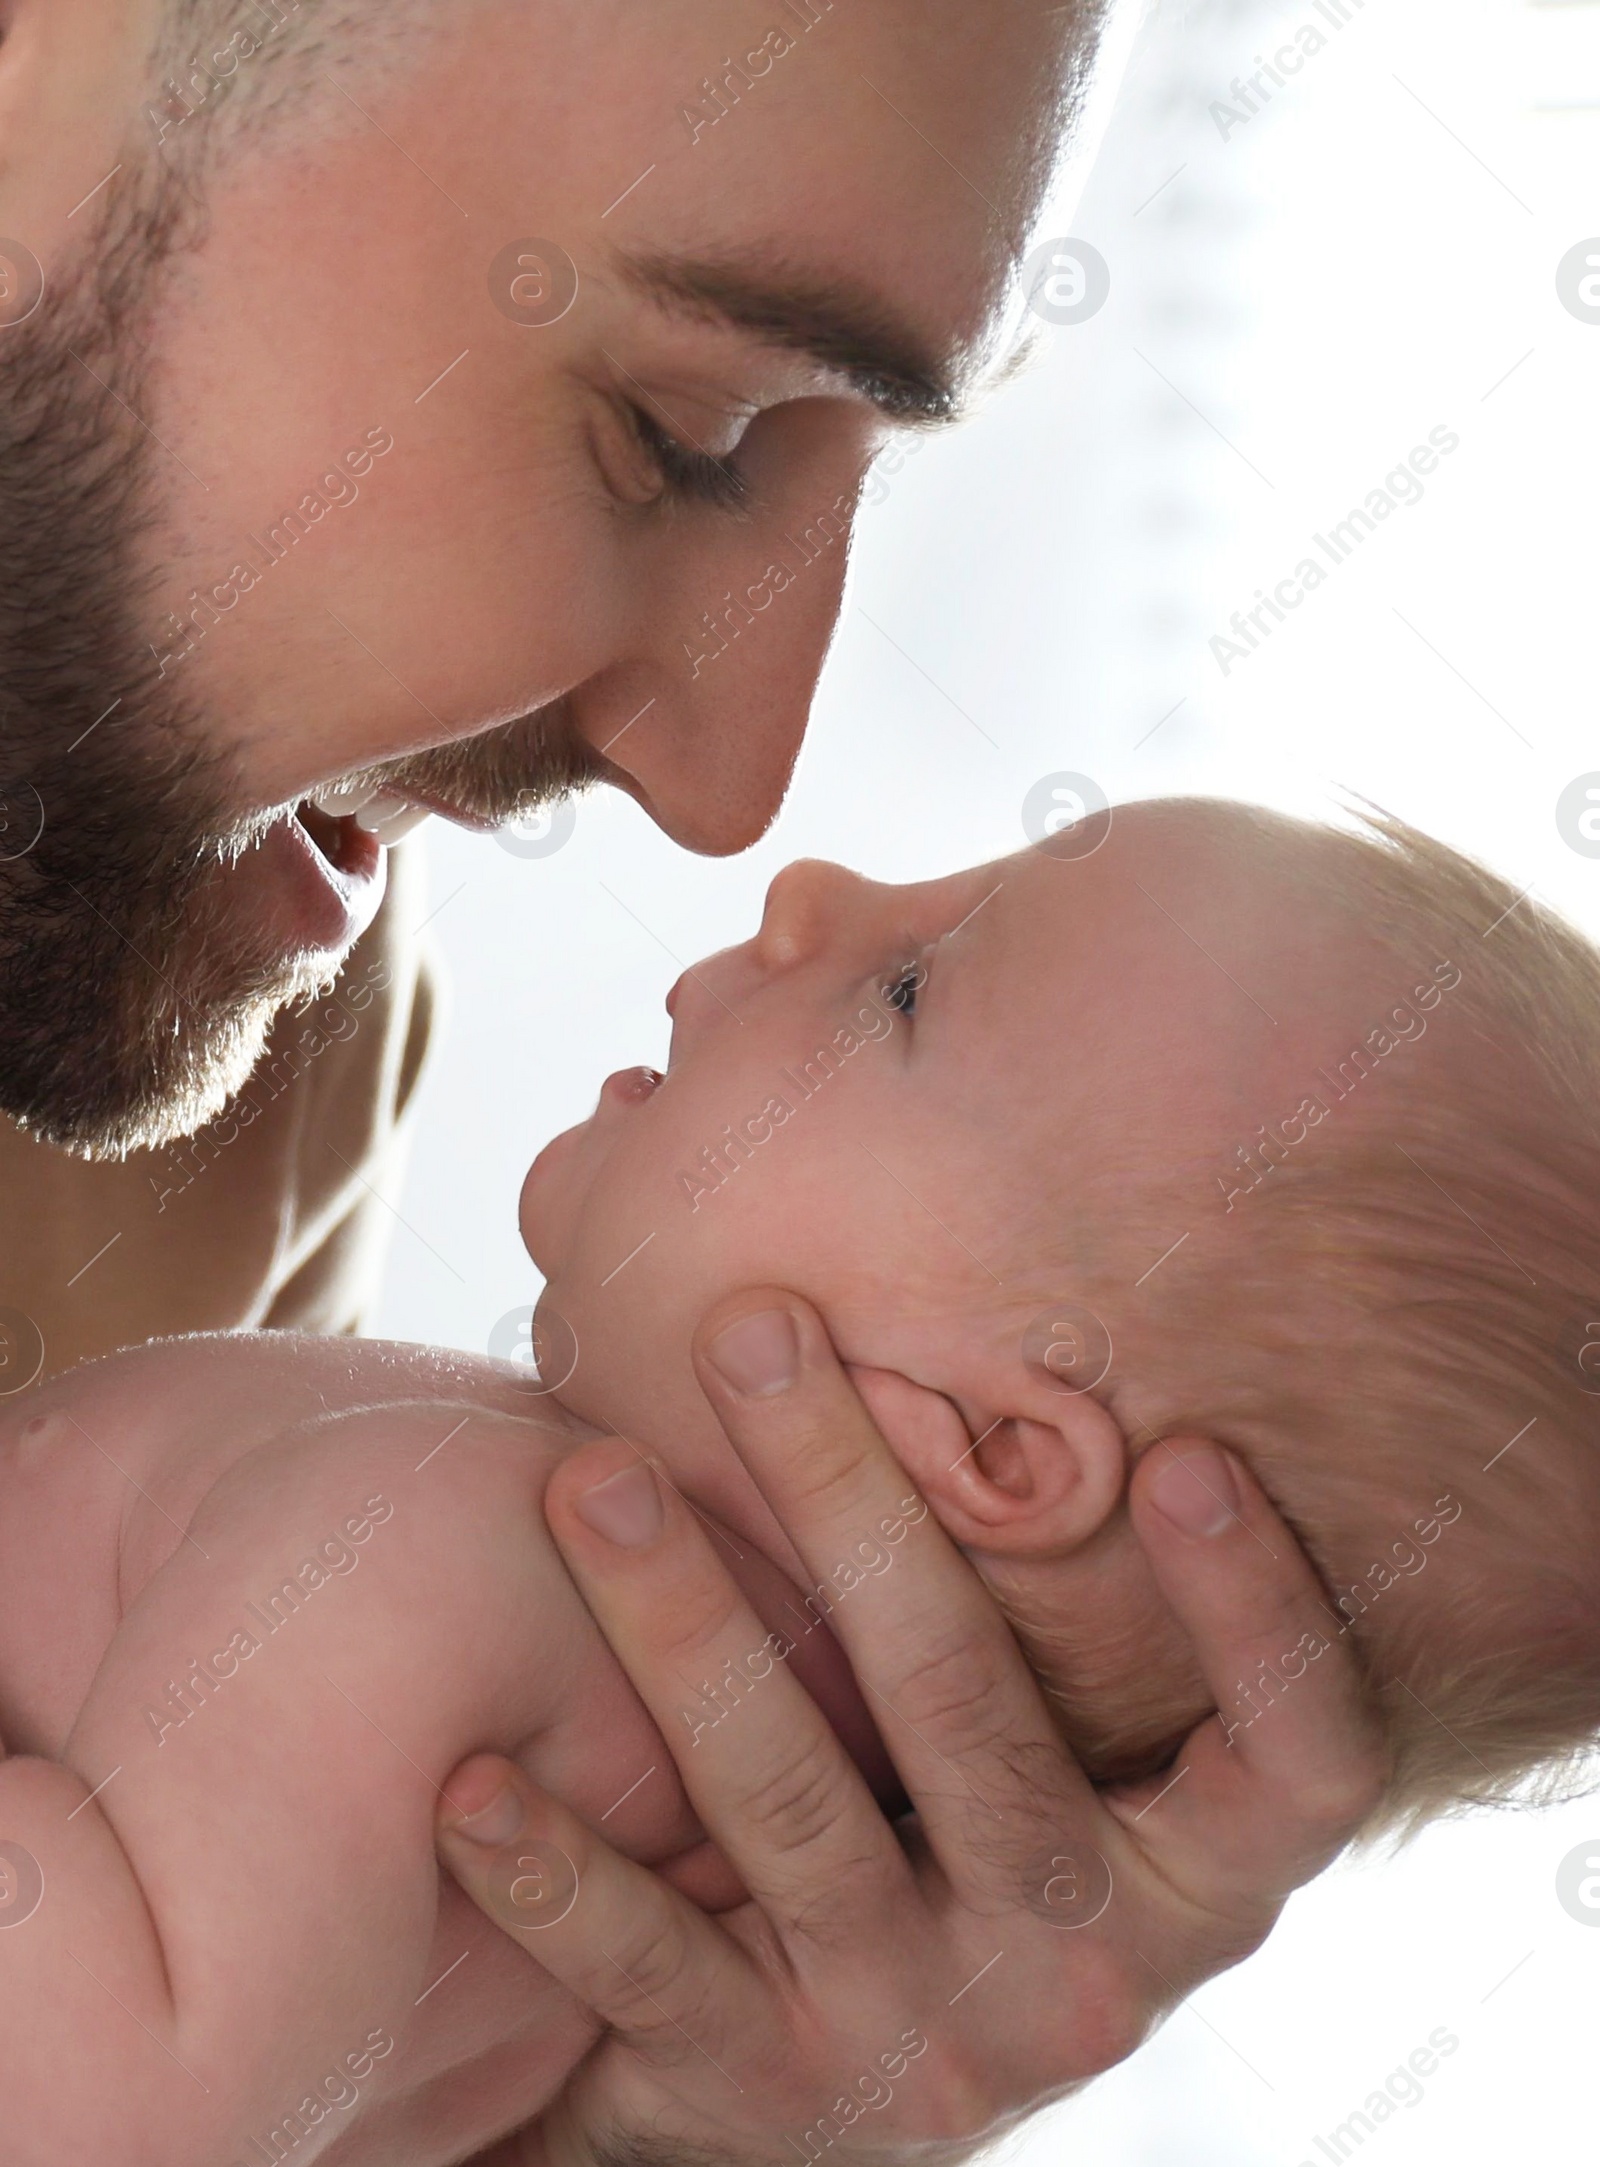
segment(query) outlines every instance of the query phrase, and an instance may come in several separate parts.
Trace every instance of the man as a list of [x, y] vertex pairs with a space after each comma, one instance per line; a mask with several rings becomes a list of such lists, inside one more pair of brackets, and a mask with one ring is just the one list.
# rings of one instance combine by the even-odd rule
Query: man
[[[204, 4], [75, 2], [43, 19], [24, 8], [7, 35], [6, 370], [0, 695], [5, 700], [0, 1103], [37, 1139], [102, 1160], [193, 1134], [243, 1084], [287, 1001], [327, 982], [380, 909], [384, 852], [312, 799], [351, 773], [387, 808], [430, 808], [483, 824], [595, 778], [626, 789], [687, 848], [729, 853], [762, 833], [784, 792], [837, 611], [857, 490], [888, 423], [945, 419], [975, 373], [1088, 51], [1072, 10], [975, 38], [959, 10], [796, 8], [620, 8], [480, 6], [438, 25], [427, 7]], [[141, 1332], [205, 1322], [348, 1323], [321, 1250], [355, 1240], [366, 1133], [283, 1142], [299, 1115], [271, 1100], [250, 1138], [84, 1176], [11, 1145], [7, 1298], [42, 1330], [50, 1366]], [[397, 907], [371, 1023], [312, 1065], [320, 1098], [342, 1067], [404, 1080], [414, 909]], [[899, 204], [866, 230], [861, 202]], [[250, 1207], [290, 1195], [290, 1221]], [[230, 1226], [226, 1259], [201, 1222]], [[207, 1201], [183, 1195], [199, 1162]]]
[[[978, 20], [956, 0], [389, 0], [9, 0], [0, 25], [0, 1043], [2, 1380], [15, 1390], [79, 1357], [152, 1334], [251, 1323], [353, 1329], [371, 1273], [373, 1189], [413, 1087], [428, 1029], [416, 899], [389, 849], [427, 811], [486, 828], [596, 780], [627, 790], [685, 848], [733, 853], [764, 832], [784, 793], [837, 614], [857, 493], [887, 428], [952, 419], [989, 359], [997, 316], [1094, 53], [1099, 11], [1006, 6]], [[1364, 1802], [1359, 1731], [1331, 1685], [1321, 1742], [1283, 1726], [1272, 1766], [1192, 1785], [1191, 1857], [1218, 1840], [1219, 1798], [1256, 1853], [1172, 1908], [1169, 1976], [1079, 1997], [1058, 2068], [1027, 2074], [1041, 2088], [1105, 2065], [1161, 2004], [1257, 1939], [1287, 1887], [1327, 1856]], [[1174, 1604], [1227, 1662], [1312, 1594], [1281, 1530], [1267, 1581], [1238, 1555], [1251, 1541], [1173, 1549]], [[861, 1457], [882, 1446], [822, 1353], [765, 1427], [825, 1422]], [[1007, 2022], [1001, 1983], [968, 2020], [974, 2061]], [[647, 1660], [637, 1624], [613, 1635], [630, 1669]], [[971, 2101], [952, 2097], [941, 2134], [969, 2134]], [[995, 1654], [986, 1604], [974, 1640]]]

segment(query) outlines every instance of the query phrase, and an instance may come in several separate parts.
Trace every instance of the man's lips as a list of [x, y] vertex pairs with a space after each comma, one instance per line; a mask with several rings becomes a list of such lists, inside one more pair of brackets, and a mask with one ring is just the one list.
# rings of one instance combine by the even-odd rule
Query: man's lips
[[385, 853], [432, 813], [476, 833], [493, 833], [499, 824], [430, 790], [407, 787], [404, 792], [323, 787], [280, 815], [253, 850], [238, 861], [242, 869], [255, 859], [273, 868], [282, 897], [274, 896], [258, 914], [278, 941], [287, 941], [286, 953], [343, 952], [367, 929], [382, 898]]
[[377, 837], [358, 828], [352, 819], [335, 820], [308, 807], [279, 818], [235, 861], [225, 880], [226, 907], [247, 950], [270, 971], [293, 959], [319, 956], [342, 957], [373, 921], [386, 886], [386, 854]]

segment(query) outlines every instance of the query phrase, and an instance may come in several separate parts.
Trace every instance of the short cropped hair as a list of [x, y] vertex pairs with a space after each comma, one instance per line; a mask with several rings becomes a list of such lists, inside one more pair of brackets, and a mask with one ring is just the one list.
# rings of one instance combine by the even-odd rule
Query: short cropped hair
[[291, 128], [313, 133], [329, 118], [350, 119], [336, 85], [357, 72], [365, 78], [390, 66], [415, 64], [421, 38], [453, 27], [473, 0], [454, 0], [445, 8], [424, 0], [259, 0], [166, 0], [149, 68], [148, 141], [169, 159], [197, 168], [204, 152], [214, 153]]

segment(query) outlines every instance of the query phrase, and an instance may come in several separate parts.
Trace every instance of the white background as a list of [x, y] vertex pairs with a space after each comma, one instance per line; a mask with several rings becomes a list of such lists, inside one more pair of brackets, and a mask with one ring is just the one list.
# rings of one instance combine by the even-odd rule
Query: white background
[[[663, 996], [682, 964], [749, 933], [772, 871], [797, 855], [829, 855], [882, 878], [916, 879], [1020, 846], [1021, 799], [1042, 775], [1085, 770], [1115, 799], [1200, 789], [1317, 813], [1355, 789], [1489, 859], [1600, 932], [1600, 865], [1560, 841], [1554, 800], [1569, 779], [1598, 765], [1595, 534], [1600, 333], [1560, 307], [1555, 264], [1600, 227], [1600, 7], [1576, 0], [1370, 0], [1271, 105], [1224, 136], [1209, 106], [1314, 14], [1311, 0], [1200, 0], [1161, 8], [1145, 28], [1087, 194], [1045, 230], [1090, 240], [1112, 266], [1111, 300], [1089, 324], [1049, 331], [1036, 366], [959, 436], [918, 449], [865, 518], [848, 610], [792, 797], [772, 836], [738, 862], [709, 864], [677, 854], [626, 801], [587, 801], [563, 851], [533, 864], [451, 832], [432, 835], [433, 922], [455, 995], [403, 1187], [380, 1331], [483, 1349], [495, 1322], [538, 1290], [514, 1230], [516, 1189], [537, 1145], [588, 1110], [605, 1072], [665, 1055]], [[1389, 2167], [1592, 2154], [1597, 2067], [1588, 2047], [1600, 1936], [1556, 1905], [1556, 1865], [1600, 1830], [1599, 1801], [1436, 1829], [1400, 1860], [1339, 1870], [1296, 1900], [1267, 1951], [1199, 1994], [1139, 2057], [1006, 2148], [1029, 2163], [1072, 2157], [1116, 2167], [1324, 2167], [1317, 2143], [1441, 2025], [1461, 2042], [1424, 2090], [1360, 2147]], [[1257, 652], [1224, 676], [1208, 644], [1440, 423], [1460, 433], [1461, 450]]]

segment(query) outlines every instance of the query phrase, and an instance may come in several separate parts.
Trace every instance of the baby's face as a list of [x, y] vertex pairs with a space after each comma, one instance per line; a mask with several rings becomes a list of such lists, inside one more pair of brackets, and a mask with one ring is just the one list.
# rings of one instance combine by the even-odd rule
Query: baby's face
[[[1008, 1268], [1008, 1193], [1000, 1175], [1025, 1114], [1014, 1099], [1019, 1042], [1042, 1083], [1058, 1039], [1048, 1028], [1032, 1038], [1017, 1020], [1041, 1022], [1047, 1003], [1030, 1001], [1029, 976], [1044, 963], [1040, 875], [1063, 870], [1020, 858], [911, 888], [880, 887], [829, 865], [799, 863], [775, 880], [757, 936], [686, 971], [667, 998], [673, 1025], [668, 1074], [632, 1069], [606, 1081], [595, 1115], [541, 1152], [522, 1191], [522, 1232], [548, 1283], [546, 1301], [578, 1334], [580, 1367], [562, 1396], [591, 1418], [657, 1429], [664, 1388], [676, 1400], [693, 1324], [713, 1298], [744, 1284], [778, 1283], [808, 1295], [830, 1315], [847, 1356], [884, 1363], [912, 1341], [882, 1334], [895, 1316], [927, 1326], [985, 1309]], [[1042, 1092], [1021, 1094], [1041, 1113]]]
[[671, 1450], [676, 1472], [759, 1539], [745, 1484], [694, 1380], [687, 1351], [696, 1322], [713, 1299], [747, 1285], [780, 1284], [818, 1303], [846, 1360], [903, 1373], [976, 1415], [1016, 1361], [1029, 1323], [1070, 1287], [1075, 1181], [1105, 1176], [1108, 1150], [1159, 1147], [1254, 1108], [1280, 1058], [1277, 1028], [1194, 948], [1232, 927], [1231, 955], [1276, 933], [1251, 884], [1207, 878], [1199, 925], [1180, 929], [1161, 904], [1203, 843], [1203, 818], [1136, 806], [1096, 855], [1072, 862], [1034, 851], [921, 885], [883, 887], [828, 865], [801, 862], [778, 876], [756, 937], [686, 972], [668, 998], [674, 1028], [667, 1076], [631, 1070], [607, 1080], [595, 1114], [542, 1151], [522, 1191], [522, 1233], [548, 1284], [545, 1302], [578, 1336], [578, 1367], [560, 1396], [582, 1416]]
[[[1319, 1065], [1358, 1045], [1413, 978], [1386, 946], [1358, 889], [1322, 869], [1313, 830], [1193, 800], [1122, 808], [1100, 849], [1074, 860], [1040, 849], [925, 884], [886, 888], [820, 863], [793, 865], [774, 882], [757, 936], [685, 973], [673, 991], [669, 1074], [630, 1071], [608, 1080], [595, 1115], [541, 1152], [522, 1191], [522, 1233], [548, 1284], [543, 1316], [562, 1369], [575, 1333], [577, 1362], [558, 1395], [572, 1411], [651, 1450], [687, 1493], [802, 1586], [810, 1578], [712, 1414], [689, 1359], [696, 1327], [712, 1302], [745, 1288], [786, 1287], [816, 1304], [908, 1477], [1006, 1604], [1025, 1646], [1099, 1771], [1141, 1764], [1211, 1705], [1190, 1648], [1154, 1581], [1125, 1509], [1128, 1459], [1178, 1422], [1188, 1430], [1216, 1377], [1172, 1378], [1163, 1325], [1199, 1289], [1276, 1285], [1249, 1267], [1264, 1219], [1230, 1202], [1239, 1153], [1314, 1088]], [[1039, 1376], [1036, 1329], [1073, 1302], [1097, 1313], [1115, 1350], [1103, 1382], [1085, 1398]], [[1445, 1486], [1399, 1466], [1371, 1495], [1371, 1535], [1342, 1521], [1341, 1545], [1360, 1570]], [[1223, 1407], [1250, 1406], [1262, 1318], [1240, 1311], [1237, 1362], [1221, 1308], [1215, 1350]], [[1428, 1013], [1427, 1061], [1483, 1060], [1470, 1019], [1438, 1006]], [[1371, 1085], [1337, 1112], [1340, 1139], [1383, 1143], [1394, 1094]], [[1279, 1326], [1316, 1337], [1328, 1320], [1284, 1285]]]

